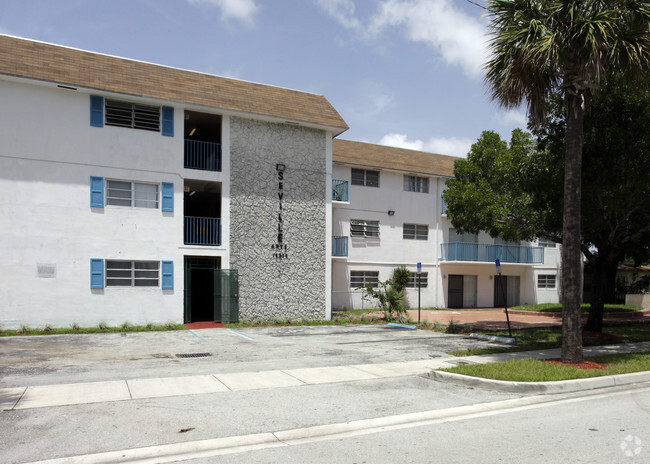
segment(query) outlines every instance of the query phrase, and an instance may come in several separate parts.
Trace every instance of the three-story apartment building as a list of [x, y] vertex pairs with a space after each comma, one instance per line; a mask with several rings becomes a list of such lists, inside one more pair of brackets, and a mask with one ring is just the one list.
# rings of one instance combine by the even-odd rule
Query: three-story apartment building
[[7, 36], [0, 34], [0, 280], [1, 322], [6, 329], [24, 324], [66, 326], [74, 322], [82, 325], [155, 322], [227, 321], [270, 316], [329, 318], [331, 305], [330, 206], [332, 138], [348, 128], [346, 123], [323, 96], [177, 69]]
[[[355, 308], [372, 306], [372, 301], [365, 301], [362, 287], [389, 279], [395, 267], [404, 266], [411, 271], [411, 279], [405, 293], [409, 307], [417, 307], [418, 297], [417, 263], [421, 263], [419, 296], [421, 307], [470, 308], [539, 303], [559, 301], [557, 291], [560, 254], [554, 243], [542, 240], [534, 242], [508, 243], [485, 234], [458, 234], [447, 217], [442, 196], [446, 180], [452, 176], [454, 163], [458, 158], [410, 150], [336, 139], [333, 143], [333, 242], [332, 246], [333, 292], [332, 301], [335, 308]], [[502, 276], [498, 276], [495, 264], [497, 257], [501, 262]]]
[[[360, 286], [389, 278], [393, 268], [403, 264], [414, 272], [417, 261], [422, 263], [422, 305], [445, 307], [499, 306], [505, 294], [509, 304], [556, 301], [558, 250], [539, 244], [504, 244], [484, 236], [460, 236], [453, 231], [441, 201], [446, 179], [453, 175], [453, 157], [335, 139], [349, 127], [324, 96], [199, 73], [8, 36], [0, 34], [0, 323], [6, 328], [50, 325], [55, 326], [161, 322], [230, 321], [259, 318], [330, 318], [332, 308], [362, 306]], [[412, 307], [417, 303], [414, 278], [406, 295]], [[500, 256], [505, 276], [495, 277], [494, 260]]]

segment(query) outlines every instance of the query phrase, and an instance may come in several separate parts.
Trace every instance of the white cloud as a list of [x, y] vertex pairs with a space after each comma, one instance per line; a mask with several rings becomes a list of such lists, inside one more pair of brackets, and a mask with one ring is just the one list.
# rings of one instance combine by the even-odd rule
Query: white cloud
[[518, 109], [510, 109], [504, 112], [497, 113], [495, 117], [498, 122], [502, 125], [509, 126], [516, 126], [525, 129], [528, 121], [526, 113]]
[[355, 5], [352, 0], [317, 0], [317, 2], [327, 13], [344, 27], [351, 29], [360, 29], [361, 23], [355, 16]]
[[403, 28], [406, 38], [413, 42], [423, 43], [433, 50], [434, 54], [442, 59], [447, 65], [460, 67], [464, 74], [472, 78], [481, 78], [483, 74], [482, 67], [488, 56], [486, 28], [479, 20], [456, 7], [452, 0], [383, 0], [379, 3], [377, 12], [371, 17], [365, 26], [355, 15], [355, 3], [351, 0], [317, 0], [319, 5], [333, 18], [344, 27], [364, 34], [366, 39], [373, 40], [383, 46], [382, 41], [379, 37], [387, 28]]
[[427, 45], [449, 65], [454, 66], [459, 66], [467, 76], [474, 78], [482, 77], [482, 67], [488, 55], [486, 29], [476, 18], [467, 14], [454, 6], [450, 0], [385, 0], [380, 5], [379, 12], [372, 19], [370, 32], [378, 33], [390, 26], [401, 26], [405, 28], [407, 38], [414, 42], [420, 42]]
[[259, 9], [254, 0], [186, 0], [191, 4], [202, 4], [216, 6], [220, 8], [222, 17], [225, 20], [233, 18], [249, 24], [253, 24], [255, 15]]
[[407, 135], [403, 134], [392, 133], [386, 135], [380, 140], [379, 144], [395, 147], [415, 150], [458, 157], [466, 157], [471, 147], [474, 142], [467, 138], [457, 138], [453, 137], [447, 138], [441, 138], [431, 137], [428, 141], [416, 140], [408, 140]]

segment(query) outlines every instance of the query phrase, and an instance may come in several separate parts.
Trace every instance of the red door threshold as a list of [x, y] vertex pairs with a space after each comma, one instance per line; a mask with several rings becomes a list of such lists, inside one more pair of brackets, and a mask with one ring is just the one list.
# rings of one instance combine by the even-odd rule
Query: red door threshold
[[217, 328], [225, 328], [225, 324], [216, 322], [210, 321], [197, 321], [199, 322], [188, 323], [184, 324], [187, 329], [196, 329]]

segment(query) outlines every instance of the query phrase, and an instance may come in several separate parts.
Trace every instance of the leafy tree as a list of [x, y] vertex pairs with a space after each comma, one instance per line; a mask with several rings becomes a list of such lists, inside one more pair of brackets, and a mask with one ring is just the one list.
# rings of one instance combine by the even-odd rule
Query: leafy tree
[[[613, 302], [616, 285], [616, 268], [623, 257], [636, 258], [636, 263], [647, 262], [650, 242], [650, 175], [650, 134], [650, 85], [630, 87], [618, 76], [611, 76], [592, 100], [591, 109], [585, 119], [584, 166], [582, 173], [583, 200], [582, 205], [582, 234], [581, 249], [595, 270], [590, 315], [586, 328], [595, 331], [602, 330], [603, 303]], [[561, 243], [562, 225], [562, 184], [564, 168], [564, 152], [565, 126], [562, 97], [556, 94], [548, 107], [544, 125], [532, 126], [538, 142], [520, 130], [514, 130], [509, 146], [494, 132], [484, 132], [469, 152], [467, 161], [458, 161], [455, 167], [455, 177], [447, 181], [448, 189], [444, 195], [448, 205], [448, 214], [454, 226], [462, 232], [476, 233], [482, 230], [509, 240], [529, 240], [537, 235]]]
[[526, 100], [531, 117], [538, 122], [542, 120], [546, 104], [552, 92], [559, 91], [563, 95], [566, 119], [565, 162], [563, 213], [562, 279], [563, 313], [562, 362], [583, 363], [580, 300], [581, 265], [580, 231], [581, 227], [581, 176], [584, 115], [591, 95], [600, 85], [601, 76], [609, 69], [618, 69], [624, 72], [647, 71], [650, 63], [650, 7], [646, 0], [488, 0], [487, 9], [491, 18], [490, 27], [493, 36], [490, 43], [493, 56], [486, 66], [486, 80], [496, 101], [507, 107], [516, 107]]
[[[650, 145], [650, 85], [630, 85], [620, 76], [612, 74], [592, 100], [590, 110], [585, 117], [585, 130], [582, 179], [583, 200], [581, 206], [582, 218], [582, 251], [593, 269], [592, 296], [589, 317], [585, 329], [601, 332], [604, 303], [613, 303], [615, 298], [617, 265], [628, 256], [638, 263], [647, 261], [650, 241]], [[553, 153], [549, 156], [561, 162], [565, 138], [565, 122], [561, 98], [555, 98], [549, 107], [546, 124], [531, 128], [540, 141], [540, 148]]]

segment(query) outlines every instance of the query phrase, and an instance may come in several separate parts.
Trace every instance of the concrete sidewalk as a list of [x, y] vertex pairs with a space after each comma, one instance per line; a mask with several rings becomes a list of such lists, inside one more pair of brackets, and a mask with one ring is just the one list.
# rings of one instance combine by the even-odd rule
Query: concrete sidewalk
[[[426, 360], [278, 370], [157, 378], [120, 380], [97, 382], [5, 388], [0, 389], [0, 410], [11, 409], [25, 409], [116, 401], [120, 401], [221, 392], [291, 387], [419, 375], [426, 375], [435, 369], [450, 367], [460, 364], [475, 364], [527, 358], [551, 359], [560, 357], [560, 349], [552, 349], [465, 357], [461, 358], [451, 356]], [[544, 393], [563, 392], [650, 381], [650, 372], [627, 374], [629, 381], [621, 376], [612, 376], [576, 381], [550, 382], [554, 387], [540, 385], [535, 383], [497, 382], [436, 372], [430, 378], [464, 385], [522, 393]], [[585, 356], [650, 350], [650, 342], [591, 347], [585, 347]]]

